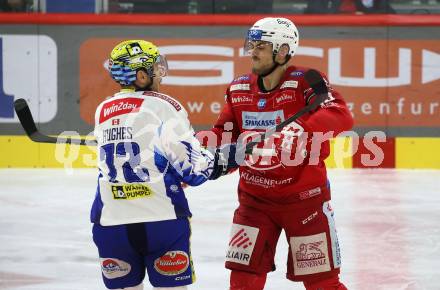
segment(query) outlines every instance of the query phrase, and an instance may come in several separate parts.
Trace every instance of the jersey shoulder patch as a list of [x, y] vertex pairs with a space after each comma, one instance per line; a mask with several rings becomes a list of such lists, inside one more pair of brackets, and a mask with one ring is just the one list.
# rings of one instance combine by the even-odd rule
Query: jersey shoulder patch
[[240, 83], [244, 83], [249, 82], [251, 78], [250, 75], [244, 75], [240, 76], [234, 79], [231, 83], [232, 84]]
[[239, 83], [237, 84], [233, 84], [231, 85], [229, 90], [231, 91], [229, 92], [236, 91], [244, 91], [242, 90], [249, 91], [250, 89], [250, 84], [248, 83]]
[[244, 75], [238, 77], [232, 81], [229, 87], [229, 91], [231, 92], [236, 91], [248, 91], [251, 89], [250, 86], [251, 79], [250, 75]]

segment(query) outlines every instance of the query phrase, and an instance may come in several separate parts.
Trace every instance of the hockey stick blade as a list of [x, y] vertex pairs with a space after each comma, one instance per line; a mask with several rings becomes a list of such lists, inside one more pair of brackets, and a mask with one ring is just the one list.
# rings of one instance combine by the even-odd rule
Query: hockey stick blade
[[14, 101], [14, 108], [17, 115], [22, 126], [29, 138], [36, 133], [38, 130], [35, 125], [33, 118], [27, 103], [24, 99], [18, 99]]
[[42, 134], [37, 128], [33, 117], [29, 107], [27, 103], [24, 99], [18, 99], [14, 101], [14, 108], [20, 122], [25, 132], [30, 139], [35, 142], [42, 143], [53, 143], [51, 144], [59, 143], [63, 143], [79, 145], [87, 145], [91, 146], [96, 145], [96, 141], [83, 139], [58, 137], [58, 138]]
[[246, 144], [245, 150], [245, 154], [252, 154], [253, 148], [259, 143], [263, 140], [270, 136], [274, 133], [281, 130], [287, 125], [296, 120], [303, 115], [316, 109], [325, 99], [328, 95], [328, 89], [327, 85], [325, 81], [319, 72], [313, 69], [309, 69], [304, 75], [306, 81], [313, 90], [316, 95], [314, 102], [306, 106], [293, 115], [288, 118], [279, 124], [270, 128], [265, 132], [261, 133], [257, 139], [257, 141], [253, 141]]

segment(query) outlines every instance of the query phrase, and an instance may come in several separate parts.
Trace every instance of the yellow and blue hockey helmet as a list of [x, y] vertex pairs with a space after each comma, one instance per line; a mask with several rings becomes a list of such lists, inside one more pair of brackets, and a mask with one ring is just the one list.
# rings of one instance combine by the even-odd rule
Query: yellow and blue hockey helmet
[[[158, 48], [153, 43], [143, 40], [128, 40], [120, 43], [114, 47], [110, 54], [109, 64], [109, 68], [111, 76], [114, 80], [122, 85], [131, 85], [136, 79], [136, 75], [137, 71], [142, 69], [146, 71], [151, 78], [155, 76], [155, 73], [162, 77], [167, 74], [168, 68], [166, 58], [160, 54]], [[154, 64], [158, 64], [155, 71]]]

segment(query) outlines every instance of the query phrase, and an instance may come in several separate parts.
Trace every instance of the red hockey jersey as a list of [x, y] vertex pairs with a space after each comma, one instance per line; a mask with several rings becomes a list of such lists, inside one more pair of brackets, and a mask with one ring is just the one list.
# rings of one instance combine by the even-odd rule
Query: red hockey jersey
[[[319, 132], [334, 136], [343, 131], [350, 130], [353, 125], [353, 119], [341, 95], [329, 86], [329, 95], [322, 105], [314, 111], [302, 116], [298, 121], [309, 134], [308, 149], [316, 153], [310, 154], [299, 164], [293, 165], [283, 163], [277, 154], [266, 156], [258, 153], [248, 156], [246, 164], [240, 167], [239, 198], [241, 203], [260, 208], [271, 207], [284, 207], [303, 200], [330, 200], [326, 169], [324, 161], [329, 155], [329, 140], [322, 142], [316, 151], [311, 149], [312, 132]], [[225, 104], [212, 130], [219, 137], [223, 136], [222, 143], [230, 143], [225, 137], [231, 132], [233, 141], [242, 138], [245, 133], [253, 134], [264, 131], [278, 124], [304, 107], [313, 99], [314, 94], [304, 78], [304, 72], [309, 69], [301, 67], [289, 66], [276, 88], [270, 91], [265, 90], [261, 78], [253, 74], [240, 76], [231, 83], [226, 91]], [[269, 148], [274, 144], [281, 134], [276, 134], [267, 140], [261, 142], [258, 147]], [[268, 150], [257, 150], [255, 152], [264, 152]], [[326, 77], [322, 74], [327, 83]]]

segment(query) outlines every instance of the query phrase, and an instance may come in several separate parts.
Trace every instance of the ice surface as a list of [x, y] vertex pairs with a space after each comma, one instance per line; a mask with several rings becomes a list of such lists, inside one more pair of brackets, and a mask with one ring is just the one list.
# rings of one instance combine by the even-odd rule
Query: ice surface
[[[334, 208], [343, 261], [341, 278], [349, 289], [440, 289], [440, 171], [382, 170], [329, 170], [333, 196], [332, 207]], [[70, 174], [60, 169], [2, 169], [0, 173], [0, 289], [27, 290], [103, 290], [97, 253], [91, 238], [91, 226], [89, 222], [89, 209], [95, 193], [96, 169], [76, 169]], [[188, 289], [214, 290], [228, 289], [228, 272], [223, 266], [232, 215], [237, 205], [235, 193], [238, 175], [234, 174], [216, 181], [207, 183], [197, 188], [188, 189], [187, 194], [194, 216], [192, 220], [192, 248], [197, 277], [197, 282]], [[285, 279], [287, 244], [282, 234], [278, 247], [276, 258], [277, 270], [269, 275], [265, 290], [304, 289], [302, 285]], [[152, 289], [147, 285], [144, 289]]]

